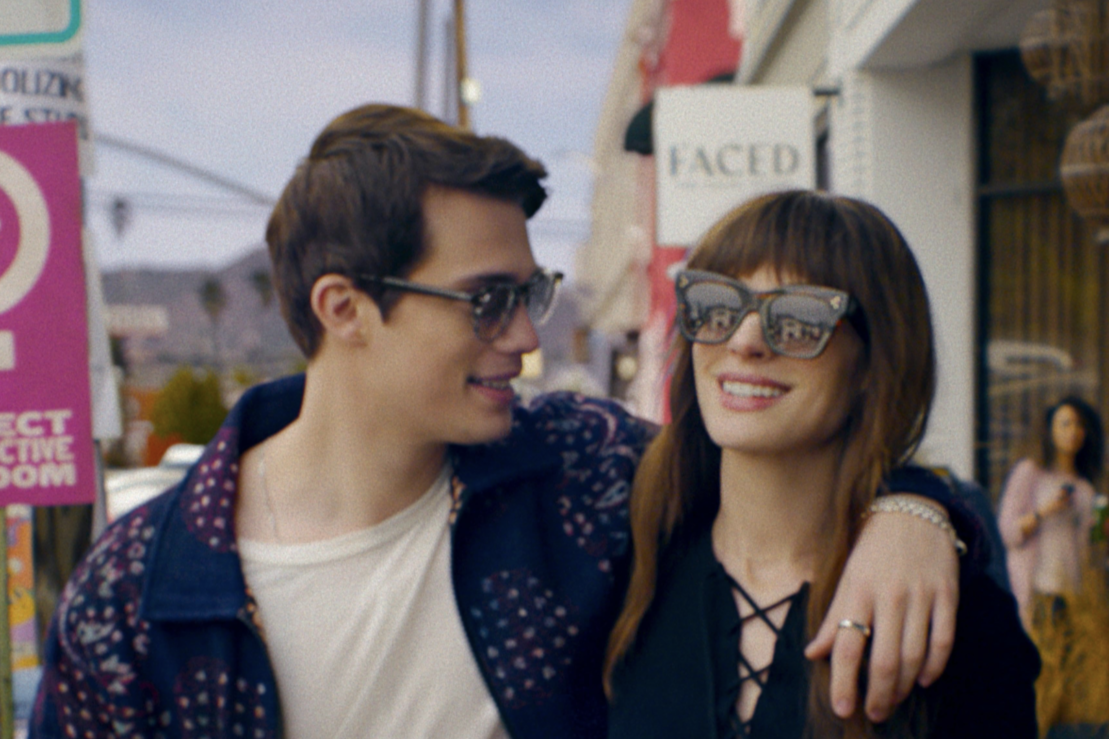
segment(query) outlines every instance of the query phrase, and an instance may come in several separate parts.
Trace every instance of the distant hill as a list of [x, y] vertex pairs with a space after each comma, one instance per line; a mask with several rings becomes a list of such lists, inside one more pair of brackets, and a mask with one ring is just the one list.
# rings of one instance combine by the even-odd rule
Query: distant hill
[[285, 373], [294, 369], [302, 357], [289, 335], [275, 299], [265, 307], [250, 277], [257, 271], [270, 271], [269, 260], [264, 248], [259, 247], [234, 263], [217, 270], [177, 270], [127, 269], [104, 272], [102, 276], [105, 302], [109, 305], [155, 305], [165, 307], [169, 321], [168, 330], [164, 336], [129, 340], [128, 353], [134, 369], [152, 366], [175, 366], [181, 364], [200, 366], [218, 364], [213, 351], [211, 323], [200, 302], [199, 291], [206, 278], [215, 277], [221, 281], [227, 296], [227, 304], [218, 325], [219, 363], [223, 368], [249, 367], [263, 376]]
[[[248, 368], [261, 379], [287, 374], [303, 368], [303, 357], [289, 335], [275, 298], [268, 307], [264, 306], [252, 280], [253, 273], [270, 270], [269, 259], [264, 247], [260, 246], [236, 262], [217, 270], [176, 270], [128, 269], [104, 272], [102, 276], [105, 301], [108, 305], [154, 305], [164, 307], [168, 314], [168, 329], [164, 336], [128, 340], [127, 351], [132, 379], [141, 385], [161, 386], [177, 366], [186, 364], [198, 367], [219, 365], [224, 370]], [[573, 286], [565, 286], [550, 321], [537, 329], [544, 351], [545, 376], [557, 375], [560, 368], [574, 363], [574, 330], [578, 323], [578, 296]], [[211, 323], [200, 302], [199, 292], [202, 285], [209, 276], [221, 281], [229, 299], [220, 320], [218, 334], [221, 361], [217, 361], [213, 351]], [[603, 355], [596, 360], [606, 376], [608, 357]]]

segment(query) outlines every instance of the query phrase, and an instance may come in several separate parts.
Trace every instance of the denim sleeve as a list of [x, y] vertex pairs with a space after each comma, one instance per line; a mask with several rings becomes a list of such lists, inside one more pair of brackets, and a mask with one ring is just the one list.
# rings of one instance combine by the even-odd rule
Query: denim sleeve
[[82, 662], [78, 662], [61, 644], [58, 621], [56, 615], [50, 627], [44, 650], [44, 668], [29, 726], [29, 739], [49, 739], [70, 736], [113, 736], [114, 728], [101, 707], [107, 704], [100, 681], [94, 670]]

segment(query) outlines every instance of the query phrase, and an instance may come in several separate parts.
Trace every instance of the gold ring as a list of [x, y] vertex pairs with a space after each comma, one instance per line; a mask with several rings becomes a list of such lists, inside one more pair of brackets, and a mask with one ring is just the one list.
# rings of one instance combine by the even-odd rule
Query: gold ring
[[870, 627], [862, 623], [848, 619], [845, 619], [839, 622], [838, 627], [840, 629], [852, 629], [857, 631], [863, 635], [867, 639], [871, 638], [872, 631]]

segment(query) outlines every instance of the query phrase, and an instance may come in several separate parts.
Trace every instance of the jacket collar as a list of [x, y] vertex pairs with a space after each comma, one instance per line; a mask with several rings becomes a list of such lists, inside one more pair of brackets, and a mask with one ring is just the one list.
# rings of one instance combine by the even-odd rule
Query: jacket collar
[[451, 456], [455, 477], [471, 491], [491, 489], [521, 478], [534, 476], [543, 472], [557, 470], [563, 461], [550, 444], [544, 443], [543, 430], [539, 428], [532, 413], [524, 406], [518, 403], [513, 410], [513, 423], [509, 436], [502, 440], [482, 445], [451, 447]]
[[[242, 396], [196, 464], [174, 490], [151, 503], [149, 511], [159, 530], [152, 544], [151, 566], [147, 569], [142, 606], [142, 617], [153, 620], [184, 621], [237, 618], [248, 605], [249, 598], [234, 533], [234, 507], [237, 495], [239, 460], [247, 450], [284, 428], [299, 415], [306, 381], [302, 374], [254, 387]], [[492, 444], [473, 446], [452, 446], [450, 450], [461, 506], [476, 492], [558, 468], [562, 460], [543, 440], [526, 408], [515, 407], [511, 436]]]
[[216, 618], [235, 618], [247, 604], [246, 586], [234, 533], [234, 507], [237, 496], [239, 460], [248, 449], [291, 423], [299, 413], [304, 387], [304, 375], [298, 375], [254, 388], [246, 392], [229, 414], [220, 430], [182, 482], [171, 493], [156, 500], [151, 514], [161, 517], [144, 586], [143, 617], [154, 620], [189, 621]]

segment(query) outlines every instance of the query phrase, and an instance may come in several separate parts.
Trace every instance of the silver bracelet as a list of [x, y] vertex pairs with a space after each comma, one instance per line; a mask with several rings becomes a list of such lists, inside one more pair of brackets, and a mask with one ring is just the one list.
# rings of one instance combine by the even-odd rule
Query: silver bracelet
[[934, 506], [926, 504], [914, 499], [903, 497], [894, 494], [877, 497], [867, 510], [867, 516], [877, 513], [889, 512], [904, 513], [918, 517], [942, 529], [950, 538], [959, 556], [965, 555], [967, 551], [967, 546], [958, 536], [956, 531], [942, 511]]

